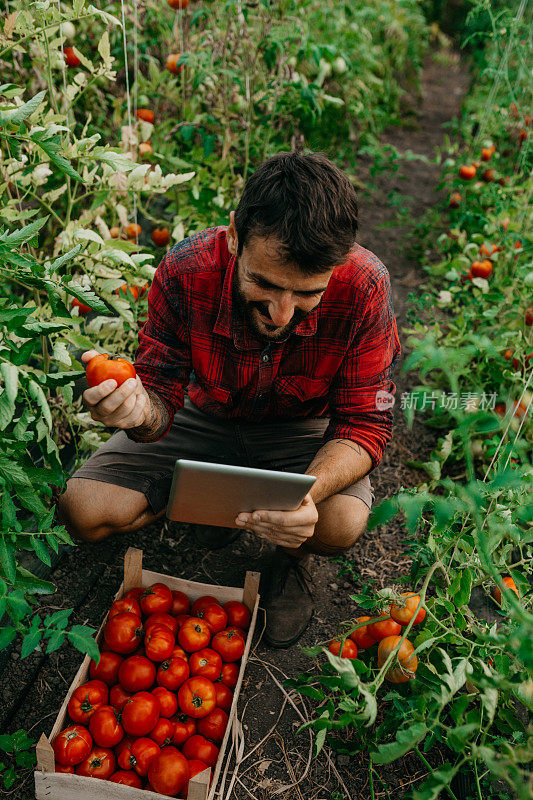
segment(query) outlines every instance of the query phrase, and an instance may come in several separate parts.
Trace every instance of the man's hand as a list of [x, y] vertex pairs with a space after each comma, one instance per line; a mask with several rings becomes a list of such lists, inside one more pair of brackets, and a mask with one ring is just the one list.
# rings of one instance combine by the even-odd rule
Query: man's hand
[[260, 510], [250, 513], [242, 513], [235, 519], [238, 527], [246, 526], [246, 530], [250, 530], [277, 545], [293, 548], [297, 548], [313, 535], [318, 518], [318, 513], [311, 495], [307, 494], [299, 508], [293, 511], [276, 511]]
[[[102, 422], [105, 426], [126, 429], [134, 428], [144, 424], [151, 416], [152, 403], [138, 376], [125, 381], [118, 389], [116, 380], [107, 380], [85, 391], [82, 396], [83, 402], [94, 420]], [[93, 356], [98, 355], [97, 351], [91, 350], [83, 353], [81, 357], [83, 363], [87, 364]]]

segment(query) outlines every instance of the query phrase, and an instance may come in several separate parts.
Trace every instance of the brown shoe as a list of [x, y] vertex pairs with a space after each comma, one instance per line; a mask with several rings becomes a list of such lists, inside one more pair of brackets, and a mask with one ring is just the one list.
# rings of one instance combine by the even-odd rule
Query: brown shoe
[[218, 550], [232, 543], [242, 531], [240, 529], [236, 529], [224, 527], [213, 527], [202, 525], [195, 525], [192, 530], [192, 534], [197, 544], [210, 550]]
[[269, 572], [269, 582], [264, 595], [264, 606], [266, 610], [266, 627], [264, 636], [266, 641], [271, 647], [286, 648], [297, 642], [307, 627], [313, 615], [314, 607], [312, 591], [312, 577], [310, 571], [311, 554], [300, 558], [289, 554], [277, 546]]

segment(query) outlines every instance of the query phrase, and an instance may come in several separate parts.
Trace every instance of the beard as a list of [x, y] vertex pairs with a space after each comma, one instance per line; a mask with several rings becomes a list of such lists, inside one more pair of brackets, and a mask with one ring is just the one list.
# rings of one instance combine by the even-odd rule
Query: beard
[[289, 323], [281, 328], [273, 325], [270, 333], [267, 323], [262, 323], [265, 327], [261, 327], [256, 314], [257, 311], [267, 319], [270, 319], [268, 305], [260, 301], [252, 301], [248, 300], [240, 284], [238, 259], [236, 259], [232, 285], [232, 298], [233, 306], [239, 316], [247, 322], [254, 336], [261, 341], [276, 342], [285, 340], [294, 330], [316, 307], [307, 312], [295, 308], [293, 317]]

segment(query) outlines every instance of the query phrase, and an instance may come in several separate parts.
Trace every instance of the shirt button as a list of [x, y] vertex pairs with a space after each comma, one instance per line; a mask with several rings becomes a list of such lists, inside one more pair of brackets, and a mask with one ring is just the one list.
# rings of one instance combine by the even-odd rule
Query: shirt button
[[262, 359], [265, 363], [269, 361], [269, 356], [266, 354], [262, 356]]

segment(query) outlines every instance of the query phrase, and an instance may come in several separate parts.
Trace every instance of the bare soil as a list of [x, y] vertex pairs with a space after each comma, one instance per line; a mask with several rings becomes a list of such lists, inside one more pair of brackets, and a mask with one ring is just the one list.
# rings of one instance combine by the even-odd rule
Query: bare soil
[[[370, 797], [366, 755], [352, 759], [325, 749], [318, 759], [312, 759], [310, 733], [295, 734], [302, 720], [272, 677], [280, 682], [310, 668], [310, 660], [297, 645], [287, 650], [270, 650], [260, 638], [264, 622], [261, 614], [238, 708], [245, 740], [243, 761], [230, 796], [236, 800], [275, 798], [310, 800], [365, 800]], [[190, 526], [159, 522], [136, 533], [111, 538], [97, 545], [82, 544], [67, 551], [51, 575], [58, 588], [56, 595], [46, 597], [45, 613], [61, 608], [75, 608], [72, 622], [98, 627], [121, 581], [124, 552], [131, 546], [143, 549], [145, 566], [151, 570], [215, 584], [242, 586], [246, 570], [267, 571], [272, 548], [246, 532], [237, 543], [215, 553], [190, 546]], [[361, 196], [360, 243], [374, 252], [390, 270], [400, 339], [404, 348], [407, 313], [425, 276], [419, 264], [408, 253], [410, 223], [382, 227], [396, 216], [386, 198], [392, 190], [401, 193], [409, 207], [409, 219], [416, 220], [440, 199], [435, 188], [440, 176], [440, 166], [416, 160], [405, 162], [395, 175], [384, 173], [376, 178], [372, 191]], [[299, 644], [310, 645], [330, 639], [340, 622], [354, 617], [358, 609], [348, 595], [360, 591], [364, 583], [373, 580], [375, 588], [392, 584], [410, 568], [404, 540], [406, 533], [402, 520], [398, 519], [364, 535], [347, 556], [359, 577], [355, 582], [339, 575], [339, 561], [315, 557], [316, 614]], [[47, 657], [37, 653], [21, 661], [17, 648], [9, 658], [0, 689], [0, 729], [11, 732], [23, 727], [37, 740], [43, 731], [49, 733], [65, 694], [81, 662], [81, 654], [68, 645]], [[432, 158], [443, 141], [443, 125], [457, 115], [469, 81], [466, 70], [457, 57], [446, 67], [429, 55], [422, 75], [422, 98], [406, 97], [408, 126], [388, 129], [383, 138], [403, 153], [408, 150]], [[397, 395], [394, 433], [382, 461], [371, 477], [378, 502], [401, 488], [420, 484], [426, 477], [404, 463], [411, 459], [426, 460], [436, 435], [418, 419], [409, 430], [398, 400], [414, 385], [414, 375], [400, 373], [400, 366], [395, 376]], [[427, 771], [409, 755], [401, 762], [379, 771], [392, 797], [397, 798], [424, 778]], [[22, 786], [8, 793], [13, 800], [34, 798], [33, 779], [31, 772]], [[295, 694], [291, 699], [304, 718], [313, 714], [311, 703]], [[356, 176], [363, 181], [369, 180], [370, 160], [361, 158], [356, 161]], [[385, 791], [377, 784], [374, 797], [386, 797]]]

